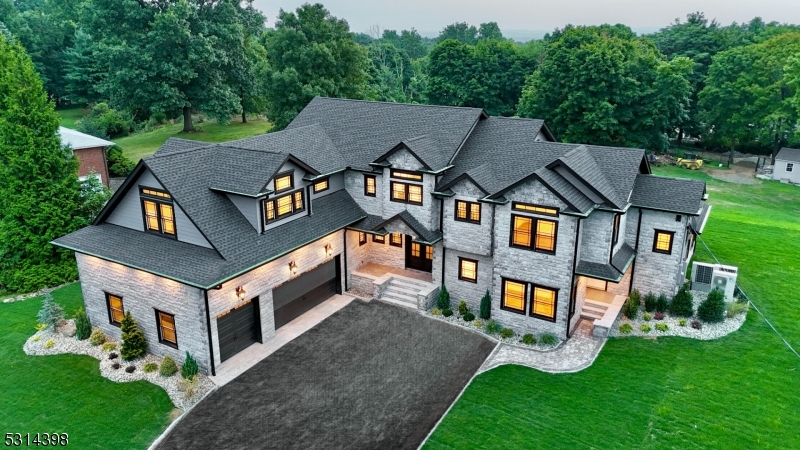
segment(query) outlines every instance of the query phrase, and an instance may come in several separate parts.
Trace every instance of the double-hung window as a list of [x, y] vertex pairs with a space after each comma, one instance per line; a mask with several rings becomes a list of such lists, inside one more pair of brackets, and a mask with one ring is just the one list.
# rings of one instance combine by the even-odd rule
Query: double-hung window
[[161, 343], [176, 348], [178, 347], [176, 329], [174, 315], [157, 310], [155, 310], [159, 341]]
[[392, 201], [419, 205], [423, 205], [423, 190], [421, 185], [412, 184], [392, 181], [391, 184], [391, 194], [390, 198]]
[[329, 179], [324, 179], [313, 184], [313, 191], [315, 194], [321, 192], [325, 191], [329, 189]]
[[271, 199], [267, 199], [263, 201], [265, 224], [269, 224], [273, 222], [301, 212], [305, 210], [305, 204], [304, 200], [303, 189], [297, 190]]
[[537, 251], [546, 253], [555, 254], [556, 247], [557, 225], [556, 221], [549, 220], [511, 214], [511, 234], [510, 245], [513, 247]]
[[376, 196], [377, 189], [376, 180], [376, 176], [372, 175], [364, 175], [364, 195], [374, 197]]
[[175, 216], [172, 197], [169, 193], [154, 189], [141, 187], [140, 192], [140, 196], [144, 217], [145, 230], [149, 232], [160, 234], [170, 237], [176, 238]]
[[[501, 309], [520, 314], [525, 316], [527, 311], [528, 316], [555, 322], [558, 290], [522, 281], [502, 278], [502, 286]], [[530, 299], [527, 298], [530, 291]]]
[[787, 163], [786, 168], [786, 172], [793, 172], [793, 168], [794, 164], [792, 163]]
[[385, 242], [385, 236], [377, 235], [373, 234], [372, 237], [372, 241], [375, 243], [384, 244]]
[[402, 247], [402, 234], [400, 233], [390, 233], [390, 237], [389, 242], [390, 245], [398, 247]]
[[661, 230], [655, 230], [653, 248], [653, 252], [661, 253], [671, 255], [674, 232], [667, 231]]
[[367, 243], [367, 234], [363, 232], [358, 232], [358, 236], [359, 246], [363, 245]]
[[462, 280], [474, 283], [477, 283], [477, 279], [478, 261], [470, 259], [464, 258], [459, 257], [459, 266], [458, 270], [459, 274], [459, 279]]
[[122, 297], [114, 294], [106, 293], [105, 296], [108, 310], [109, 322], [113, 325], [120, 326], [121, 322], [124, 317], [124, 309]]
[[293, 172], [292, 171], [279, 174], [274, 178], [274, 190], [276, 193], [285, 191], [294, 188], [294, 181]]
[[473, 223], [480, 224], [481, 220], [481, 206], [479, 203], [463, 201], [464, 200], [455, 200], [455, 220]]

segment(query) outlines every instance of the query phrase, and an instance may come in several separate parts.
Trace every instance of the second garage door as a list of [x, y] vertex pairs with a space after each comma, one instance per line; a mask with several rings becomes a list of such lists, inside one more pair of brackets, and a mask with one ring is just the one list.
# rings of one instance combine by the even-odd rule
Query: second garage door
[[273, 299], [275, 323], [275, 329], [279, 328], [337, 293], [341, 293], [339, 263], [340, 259], [338, 255], [332, 260], [323, 264], [278, 287], [273, 290]]

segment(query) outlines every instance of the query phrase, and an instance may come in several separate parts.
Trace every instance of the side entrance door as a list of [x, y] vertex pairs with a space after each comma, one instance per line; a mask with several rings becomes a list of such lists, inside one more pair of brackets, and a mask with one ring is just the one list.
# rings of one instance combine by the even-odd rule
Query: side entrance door
[[341, 293], [340, 257], [338, 255], [331, 260], [273, 289], [273, 299], [275, 326], [276, 330], [311, 309], [332, 296]]
[[423, 244], [413, 241], [411, 236], [406, 236], [406, 268], [414, 269], [426, 272], [432, 272], [433, 248], [429, 245]]
[[260, 316], [259, 309], [259, 298], [255, 297], [249, 301], [217, 317], [217, 325], [221, 360], [224, 361], [256, 342], [261, 342]]

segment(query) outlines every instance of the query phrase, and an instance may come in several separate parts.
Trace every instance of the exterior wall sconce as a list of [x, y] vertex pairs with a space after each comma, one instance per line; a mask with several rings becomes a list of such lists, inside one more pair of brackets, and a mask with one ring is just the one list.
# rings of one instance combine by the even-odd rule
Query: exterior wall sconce
[[237, 287], [235, 291], [236, 295], [239, 300], [244, 300], [245, 294], [246, 296], [246, 291], [240, 286], [238, 287]]
[[327, 256], [330, 257], [332, 254], [332, 245], [329, 243], [325, 245], [325, 251]]
[[290, 271], [293, 275], [296, 274], [297, 270], [297, 265], [295, 261], [291, 261], [290, 263], [289, 261], [289, 267]]

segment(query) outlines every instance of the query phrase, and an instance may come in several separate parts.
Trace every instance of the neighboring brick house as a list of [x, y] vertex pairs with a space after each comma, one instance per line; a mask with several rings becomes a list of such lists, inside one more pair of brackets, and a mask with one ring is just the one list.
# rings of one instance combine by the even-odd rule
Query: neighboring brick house
[[58, 132], [63, 146], [69, 146], [73, 153], [80, 162], [78, 175], [81, 180], [94, 173], [100, 180], [103, 185], [109, 186], [109, 178], [106, 154], [106, 148], [115, 145], [112, 142], [71, 129], [63, 127], [59, 127]]
[[775, 157], [775, 162], [773, 166], [773, 173], [772, 175], [774, 180], [796, 184], [800, 184], [800, 149], [786, 148], [782, 148]]
[[[557, 143], [542, 120], [489, 117], [480, 109], [315, 98], [284, 131], [215, 145], [170, 138], [153, 156], [142, 160], [91, 225], [54, 241], [55, 245], [76, 251], [86, 309], [93, 323], [117, 339], [122, 312], [131, 311], [147, 335], [151, 352], [183, 360], [185, 350], [193, 354], [204, 371], [212, 373], [246, 346], [272, 338], [280, 327], [336, 293], [357, 290], [412, 307], [429, 308], [442, 282], [448, 287], [454, 306], [462, 299], [475, 311], [485, 291], [492, 296], [492, 317], [521, 333], [550, 332], [567, 339], [581, 317], [598, 320], [620, 310], [612, 305], [632, 289], [673, 294], [680, 285], [695, 243], [708, 215], [703, 182], [652, 176], [642, 150]], [[595, 305], [607, 300], [605, 314]]]

